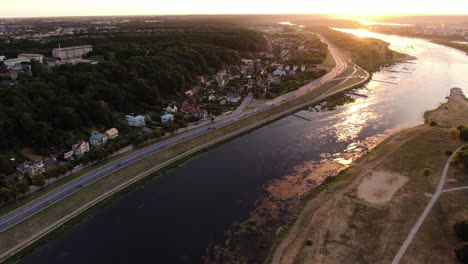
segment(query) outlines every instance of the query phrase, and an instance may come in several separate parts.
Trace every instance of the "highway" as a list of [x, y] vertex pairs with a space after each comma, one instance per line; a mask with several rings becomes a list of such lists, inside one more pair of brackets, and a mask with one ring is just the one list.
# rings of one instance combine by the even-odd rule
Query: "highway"
[[70, 182], [65, 184], [38, 198], [0, 217], [0, 233], [38, 213], [51, 205], [60, 201], [68, 196], [93, 183], [121, 169], [158, 152], [165, 148], [178, 144], [209, 132], [213, 129], [222, 127], [270, 108], [305, 94], [318, 86], [335, 78], [342, 73], [348, 68], [348, 64], [346, 60], [333, 45], [320, 35], [318, 35], [327, 45], [337, 65], [330, 72], [318, 79], [302, 87], [295, 91], [285, 94], [270, 101], [256, 106], [256, 108], [245, 112], [231, 114], [220, 119], [211, 124], [193, 129], [186, 132], [163, 141], [149, 146], [111, 162]]

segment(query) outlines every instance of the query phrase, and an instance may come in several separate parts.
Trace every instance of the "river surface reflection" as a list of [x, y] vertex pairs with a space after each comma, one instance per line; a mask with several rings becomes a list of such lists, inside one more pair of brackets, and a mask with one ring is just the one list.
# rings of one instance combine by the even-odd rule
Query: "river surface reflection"
[[[422, 113], [443, 102], [451, 87], [458, 86], [468, 93], [468, 57], [463, 52], [417, 39], [379, 34], [370, 34], [391, 43], [392, 49], [415, 56], [417, 60], [392, 66], [374, 74], [373, 81], [349, 94], [345, 105], [332, 107], [328, 102], [284, 118], [239, 138], [190, 161], [161, 177], [150, 181], [143, 186], [121, 197], [89, 219], [77, 225], [56, 239], [39, 248], [24, 259], [21, 263], [200, 263], [205, 255], [221, 255], [230, 256], [229, 251], [238, 246], [240, 254], [249, 257], [249, 263], [262, 261], [276, 231], [296, 209], [302, 196], [314, 188], [329, 176], [334, 176], [354, 160], [393, 133], [423, 122]], [[210, 244], [219, 246], [207, 249]], [[222, 242], [231, 237], [230, 243]]]

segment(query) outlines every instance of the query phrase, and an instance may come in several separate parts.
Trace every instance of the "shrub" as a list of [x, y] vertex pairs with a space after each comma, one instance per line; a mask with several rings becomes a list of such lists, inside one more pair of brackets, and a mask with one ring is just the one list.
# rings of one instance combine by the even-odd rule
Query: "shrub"
[[453, 229], [454, 231], [457, 235], [462, 241], [467, 242], [468, 240], [468, 220], [463, 220], [465, 221], [461, 221], [454, 224]]
[[460, 261], [465, 264], [468, 263], [468, 242], [463, 242], [460, 247], [455, 249], [455, 254]]
[[458, 127], [457, 125], [457, 130], [461, 131], [462, 129], [468, 127], [464, 125], [459, 125]]
[[460, 130], [460, 138], [463, 140], [468, 141], [468, 127], [466, 127]]
[[437, 126], [437, 123], [434, 121], [430, 121], [430, 124], [428, 125], [433, 126]]
[[452, 151], [448, 150], [446, 152], [445, 150], [445, 154], [448, 156], [450, 156], [454, 153]]
[[455, 128], [451, 129], [449, 132], [449, 136], [453, 138], [458, 138], [460, 135], [460, 130], [459, 130]]
[[430, 176], [432, 174], [432, 170], [429, 168], [425, 168], [423, 171], [423, 175], [426, 176]]
[[305, 244], [308, 246], [312, 246], [313, 244], [313, 240], [309, 238], [307, 239]]

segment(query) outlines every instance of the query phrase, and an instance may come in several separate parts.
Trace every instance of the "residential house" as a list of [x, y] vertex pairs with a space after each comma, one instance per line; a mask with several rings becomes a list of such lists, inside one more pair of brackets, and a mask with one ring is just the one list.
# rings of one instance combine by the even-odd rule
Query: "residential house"
[[282, 76], [286, 75], [286, 71], [278, 70], [277, 70], [272, 73], [276, 76]]
[[89, 147], [89, 143], [84, 140], [81, 140], [76, 144], [72, 146], [73, 152], [75, 155], [75, 156], [79, 157], [83, 155], [87, 152], [89, 152], [90, 148]]
[[194, 116], [198, 117], [200, 119], [206, 119], [208, 117], [208, 113], [207, 111], [202, 109], [198, 109], [198, 110], [194, 112]]
[[91, 132], [90, 143], [93, 146], [100, 146], [104, 145], [107, 141], [107, 136], [104, 134], [100, 133], [96, 131]]
[[198, 109], [198, 107], [190, 105], [186, 105], [188, 106], [183, 107], [181, 111], [187, 113], [191, 114], [195, 113]]
[[170, 114], [166, 114], [162, 116], [161, 117], [161, 121], [162, 123], [166, 123], [173, 122], [174, 120], [174, 115]]
[[42, 161], [44, 165], [44, 170], [46, 171], [50, 169], [51, 168], [56, 166], [58, 162], [57, 159], [52, 157], [53, 158], [46, 158]]
[[227, 96], [226, 101], [232, 103], [236, 103], [240, 102], [241, 98], [240, 94], [238, 93], [228, 93]]
[[153, 130], [147, 127], [143, 127], [145, 128], [141, 128], [143, 129], [141, 130], [143, 134], [148, 134], [152, 132], [153, 132]]
[[208, 101], [211, 101], [209, 102], [217, 100], [217, 98], [214, 94], [210, 94], [208, 98]]
[[304, 65], [301, 66], [301, 71], [304, 72], [306, 68], [306, 66]]
[[178, 110], [177, 106], [174, 104], [170, 105], [169, 105], [164, 109], [169, 113], [176, 113]]
[[145, 117], [142, 115], [135, 116], [127, 115], [126, 118], [127, 122], [129, 126], [140, 127], [144, 127], [146, 125], [145, 121]]
[[67, 160], [71, 160], [74, 153], [72, 149], [71, 151], [65, 152], [63, 155], [64, 159]]
[[2, 55], [1, 57], [0, 55], [0, 60], [2, 63], [5, 59], [6, 61], [6, 57]]
[[18, 55], [18, 58], [21, 59], [35, 60], [41, 62], [39, 63], [43, 63], [43, 60], [45, 56], [41, 54], [24, 53]]
[[43, 161], [25, 161], [25, 162], [18, 164], [16, 168], [18, 172], [24, 175], [31, 177], [37, 174], [44, 173], [45, 171]]
[[191, 105], [195, 105], [197, 102], [195, 97], [187, 97], [189, 98], [185, 99], [182, 105], [182, 106], [186, 107], [184, 106]]
[[106, 135], [108, 139], [113, 139], [117, 137], [118, 137], [119, 133], [117, 129], [116, 128], [112, 128], [108, 130], [105, 132], [105, 136]]
[[10, 183], [14, 181], [23, 179], [24, 177], [24, 176], [21, 172], [17, 171], [13, 173], [7, 176], [6, 175], [6, 179], [7, 183]]
[[297, 65], [293, 65], [293, 71], [295, 71], [299, 68], [298, 67]]

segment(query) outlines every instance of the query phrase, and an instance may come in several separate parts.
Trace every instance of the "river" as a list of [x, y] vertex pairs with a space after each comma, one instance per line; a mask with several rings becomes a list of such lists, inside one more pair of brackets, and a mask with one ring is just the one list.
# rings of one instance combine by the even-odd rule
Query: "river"
[[335, 175], [354, 160], [393, 133], [423, 122], [422, 113], [427, 110], [435, 108], [448, 94], [450, 88], [457, 86], [468, 92], [468, 57], [463, 52], [418, 39], [346, 30], [363, 36], [367, 34], [391, 43], [391, 49], [417, 57], [413, 62], [395, 65], [374, 74], [373, 80], [361, 88], [353, 90], [356, 94], [340, 97], [346, 101], [344, 105], [333, 107], [322, 104], [311, 110], [304, 110], [284, 118], [225, 144], [200, 156], [120, 197], [93, 216], [72, 228], [54, 240], [40, 247], [23, 259], [22, 263], [201, 263], [203, 256], [223, 256], [226, 260], [234, 257], [235, 253], [249, 257], [249, 263], [258, 262], [264, 259], [276, 231], [297, 208], [301, 197], [322, 182], [326, 177]]

